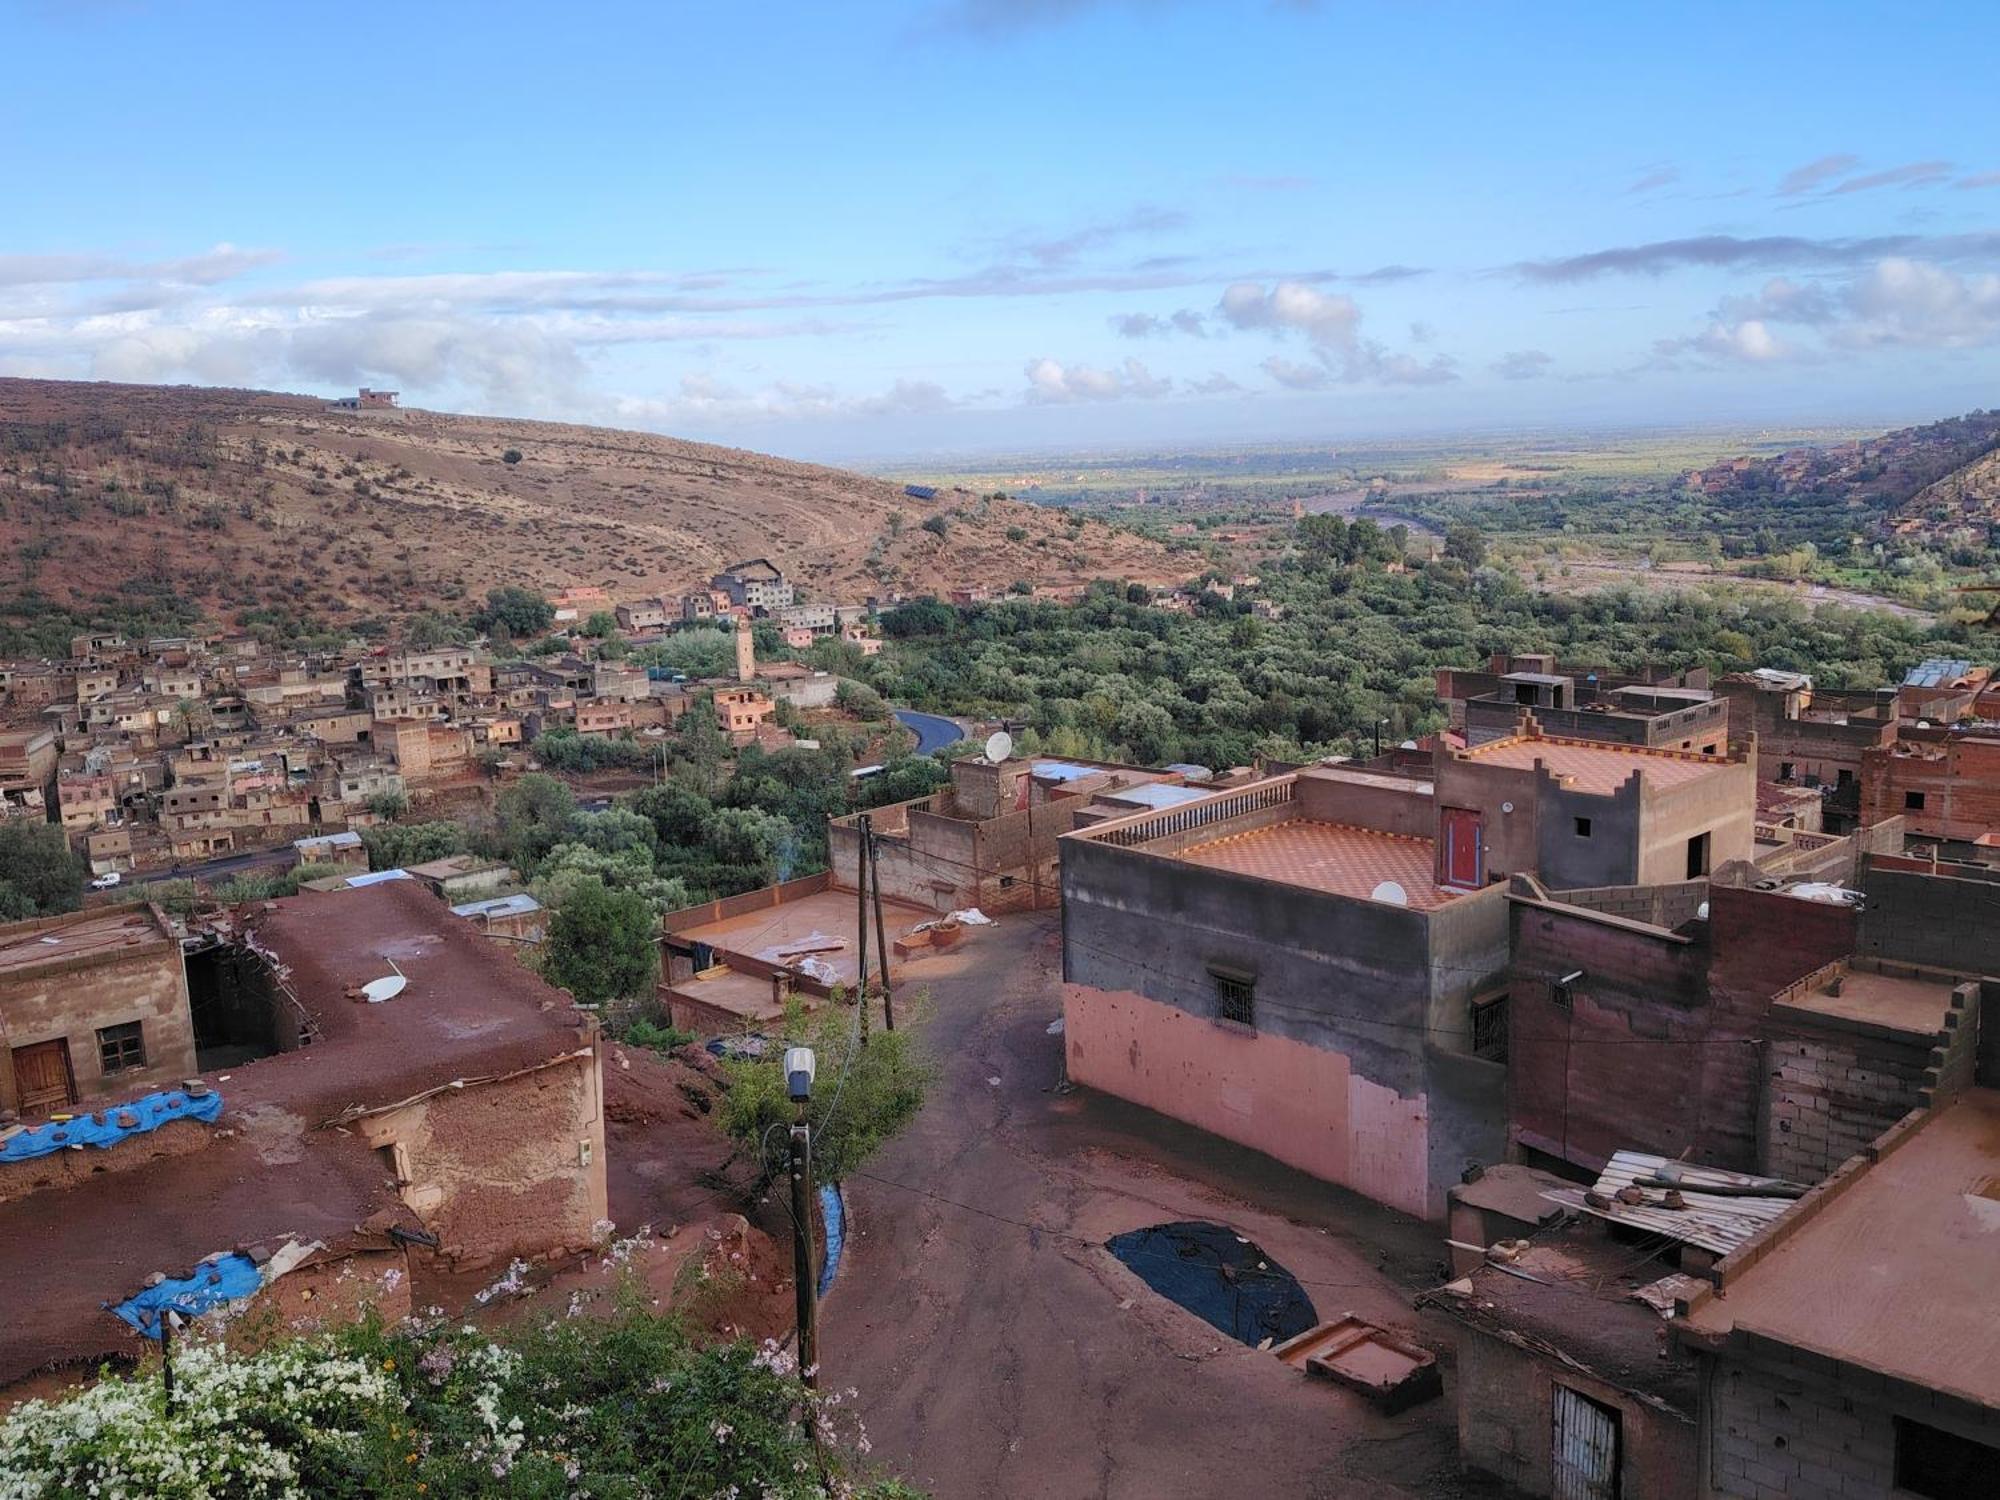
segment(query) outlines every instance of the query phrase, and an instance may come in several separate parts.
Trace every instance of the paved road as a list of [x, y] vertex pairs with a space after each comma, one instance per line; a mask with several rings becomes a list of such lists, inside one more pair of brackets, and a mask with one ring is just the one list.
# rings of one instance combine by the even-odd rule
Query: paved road
[[296, 858], [296, 851], [288, 845], [276, 849], [249, 851], [220, 857], [193, 865], [178, 865], [167, 871], [148, 872], [127, 878], [126, 885], [160, 880], [193, 878], [212, 881], [231, 877], [255, 869], [290, 866]]
[[958, 950], [911, 965], [898, 991], [930, 990], [925, 1043], [940, 1065], [929, 1103], [916, 1122], [847, 1184], [855, 1231], [839, 1281], [823, 1308], [823, 1389], [856, 1387], [875, 1457], [936, 1496], [1128, 1500], [1249, 1494], [1336, 1500], [1494, 1493], [1458, 1479], [1450, 1397], [1387, 1419], [1350, 1394], [1296, 1373], [1157, 1296], [1101, 1247], [1111, 1234], [1193, 1217], [1231, 1224], [1300, 1278], [1323, 1317], [1353, 1310], [1447, 1345], [1448, 1333], [1411, 1313], [1411, 1290], [1441, 1281], [1435, 1233], [1249, 1153], [1089, 1092], [1055, 1093], [1062, 1043], [1046, 1029], [1061, 1011], [1056, 916], [1037, 913], [971, 933]]
[[898, 721], [918, 736], [917, 754], [928, 755], [965, 737], [964, 730], [952, 719], [905, 709], [895, 709], [894, 714]]

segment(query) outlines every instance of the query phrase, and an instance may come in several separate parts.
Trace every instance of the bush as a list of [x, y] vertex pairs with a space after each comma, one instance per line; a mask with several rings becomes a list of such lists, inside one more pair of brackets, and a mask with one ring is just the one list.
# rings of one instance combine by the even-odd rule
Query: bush
[[175, 1350], [176, 1400], [169, 1412], [153, 1371], [111, 1377], [61, 1400], [24, 1402], [0, 1426], [0, 1493], [11, 1495], [121, 1494], [183, 1500], [211, 1497], [598, 1496], [743, 1494], [799, 1500], [835, 1491], [865, 1500], [914, 1500], [916, 1493], [891, 1480], [866, 1478], [835, 1422], [835, 1401], [804, 1389], [776, 1344], [699, 1346], [679, 1320], [649, 1312], [632, 1295], [610, 1318], [578, 1317], [513, 1326], [490, 1335], [463, 1324], [356, 1325], [308, 1338], [287, 1338], [248, 1355], [193, 1336]]
[[523, 454], [519, 449], [509, 448], [502, 454], [502, 462], [509, 465], [517, 465], [523, 460]]
[[662, 1026], [641, 1017], [626, 1028], [620, 1040], [629, 1045], [665, 1054], [695, 1041], [695, 1034], [669, 1025]]
[[940, 514], [935, 514], [926, 518], [922, 523], [922, 529], [941, 538], [947, 537], [949, 530], [949, 523], [946, 517]]
[[0, 922], [71, 912], [80, 908], [88, 865], [70, 850], [60, 826], [24, 818], [0, 818]]
[[659, 971], [659, 920], [651, 904], [638, 892], [608, 888], [600, 879], [586, 877], [574, 884], [553, 917], [541, 967], [545, 979], [566, 989], [583, 1005], [601, 1007], [651, 996]]

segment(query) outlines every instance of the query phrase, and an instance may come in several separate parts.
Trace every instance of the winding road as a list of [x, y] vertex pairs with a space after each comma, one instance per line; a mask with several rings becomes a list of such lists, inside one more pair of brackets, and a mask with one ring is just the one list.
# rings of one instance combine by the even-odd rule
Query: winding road
[[927, 755], [965, 738], [964, 730], [958, 723], [946, 717], [905, 709], [894, 709], [894, 717], [917, 736], [916, 754]]

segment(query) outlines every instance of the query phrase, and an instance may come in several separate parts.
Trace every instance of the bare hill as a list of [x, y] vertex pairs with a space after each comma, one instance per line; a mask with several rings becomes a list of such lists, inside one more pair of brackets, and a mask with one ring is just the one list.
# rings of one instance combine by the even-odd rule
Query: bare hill
[[375, 413], [331, 410], [318, 398], [247, 391], [0, 379], [0, 596], [37, 593], [58, 604], [86, 606], [120, 588], [177, 594], [217, 615], [277, 605], [334, 620], [409, 613], [513, 583], [546, 589], [598, 584], [620, 599], [679, 592], [743, 557], [770, 556], [821, 599], [1125, 577], [1168, 582], [1187, 570], [1158, 545], [1091, 520], [1077, 530], [1062, 512], [947, 489], [927, 503], [886, 481], [763, 455], [629, 431], [408, 410]]

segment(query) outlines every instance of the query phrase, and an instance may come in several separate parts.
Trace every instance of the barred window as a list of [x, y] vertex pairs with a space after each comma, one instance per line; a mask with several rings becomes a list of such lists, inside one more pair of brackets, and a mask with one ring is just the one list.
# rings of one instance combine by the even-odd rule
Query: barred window
[[1505, 992], [1475, 1000], [1471, 1007], [1471, 1049], [1475, 1056], [1505, 1062], [1507, 1055], [1508, 1031], [1508, 996]]
[[99, 1029], [97, 1035], [100, 1051], [101, 1072], [108, 1075], [131, 1069], [142, 1068], [146, 1065], [141, 1022], [135, 1021]]
[[1217, 1019], [1255, 1027], [1254, 976], [1242, 972], [1211, 969], [1211, 975], [1215, 989]]

